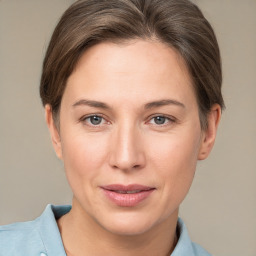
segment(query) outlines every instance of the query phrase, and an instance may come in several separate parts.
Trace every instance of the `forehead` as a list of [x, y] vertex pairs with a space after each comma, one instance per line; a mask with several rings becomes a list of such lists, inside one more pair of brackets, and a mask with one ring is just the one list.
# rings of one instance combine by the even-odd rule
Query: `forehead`
[[174, 95], [178, 100], [188, 94], [194, 96], [192, 83], [186, 66], [182, 58], [175, 50], [164, 44], [157, 41], [150, 41], [138, 40], [136, 41], [131, 41], [121, 44], [116, 44], [109, 42], [101, 43], [91, 47], [83, 54], [67, 82], [67, 87], [64, 94], [73, 97], [78, 97], [87, 96], [96, 97], [102, 100], [113, 97], [113, 99], [123, 96], [122, 100], [150, 98], [159, 97], [165, 98]]
[[[78, 62], [73, 73], [80, 69], [91, 67], [91, 68], [95, 67], [98, 70], [109, 72], [113, 71], [113, 69], [117, 72], [127, 72], [133, 71], [135, 75], [136, 73], [146, 71], [154, 66], [155, 72], [159, 72], [166, 73], [167, 69], [170, 74], [175, 77], [175, 73], [183, 72], [184, 75], [189, 77], [188, 71], [185, 62], [178, 52], [173, 48], [159, 41], [153, 40], [144, 40], [131, 40], [120, 43], [107, 42], [103, 42], [95, 45], [86, 50]], [[172, 66], [172, 70], [168, 69]]]

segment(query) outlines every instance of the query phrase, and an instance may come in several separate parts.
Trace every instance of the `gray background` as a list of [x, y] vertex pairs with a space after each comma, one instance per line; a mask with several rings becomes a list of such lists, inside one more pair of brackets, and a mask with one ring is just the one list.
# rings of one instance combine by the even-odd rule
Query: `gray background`
[[[215, 29], [220, 45], [223, 61], [224, 78], [223, 91], [227, 108], [223, 115], [215, 147], [209, 159], [199, 163], [194, 183], [189, 194], [181, 206], [180, 215], [186, 222], [193, 240], [201, 244], [214, 255], [251, 256], [256, 255], [256, 118], [256, 0], [196, 0], [198, 4]], [[0, 0], [0, 208], [0, 224], [33, 219], [39, 215], [48, 203], [60, 204], [71, 203], [71, 193], [66, 182], [62, 163], [55, 157], [44, 120], [44, 114], [39, 98], [38, 90], [41, 66], [43, 57], [49, 38], [56, 23], [62, 12], [74, 1], [68, 0]]]

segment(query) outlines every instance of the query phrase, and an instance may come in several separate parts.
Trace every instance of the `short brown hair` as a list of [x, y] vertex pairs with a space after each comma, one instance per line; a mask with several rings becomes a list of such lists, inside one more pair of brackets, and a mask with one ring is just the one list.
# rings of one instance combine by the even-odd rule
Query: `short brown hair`
[[106, 41], [121, 43], [127, 40], [138, 39], [150, 39], [155, 38], [164, 43], [177, 50], [184, 60], [191, 76], [199, 107], [200, 120], [202, 129], [207, 128], [207, 116], [213, 104], [217, 103], [224, 109], [224, 102], [221, 92], [222, 76], [220, 52], [214, 31], [197, 6], [188, 0], [79, 0], [69, 7], [61, 18], [55, 29], [48, 47], [44, 61], [40, 87], [40, 94], [43, 105], [50, 104], [52, 108], [54, 119], [57, 120], [62, 97], [65, 89], [67, 79], [71, 74], [84, 51], [93, 45]]

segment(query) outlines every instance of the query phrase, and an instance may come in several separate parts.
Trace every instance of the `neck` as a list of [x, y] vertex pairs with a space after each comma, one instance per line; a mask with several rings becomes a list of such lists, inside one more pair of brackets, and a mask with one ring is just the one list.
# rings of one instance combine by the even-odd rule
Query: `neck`
[[177, 242], [176, 227], [178, 215], [178, 211], [172, 217], [167, 219], [156, 225], [149, 230], [141, 234], [131, 235], [115, 234], [105, 229], [91, 217], [86, 214], [83, 209], [80, 208], [73, 204], [71, 211], [58, 220], [58, 224], [66, 252], [68, 256], [80, 256], [87, 254], [97, 256], [102, 256], [103, 254], [110, 255], [128, 256], [129, 255], [137, 256], [141, 255], [154, 256], [169, 256], [174, 249]]

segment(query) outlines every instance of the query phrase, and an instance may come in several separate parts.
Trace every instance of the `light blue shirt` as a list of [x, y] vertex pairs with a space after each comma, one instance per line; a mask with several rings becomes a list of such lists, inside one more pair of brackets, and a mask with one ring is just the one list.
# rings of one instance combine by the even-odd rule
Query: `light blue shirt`
[[[58, 206], [48, 205], [41, 216], [33, 221], [17, 223], [4, 226], [0, 226], [0, 256], [66, 256], [61, 237], [57, 224], [56, 219], [60, 218], [63, 215], [70, 211], [71, 206]], [[171, 256], [211, 256], [204, 249], [190, 240], [186, 227], [182, 220], [179, 217], [178, 224], [179, 232], [180, 234], [178, 242]]]

